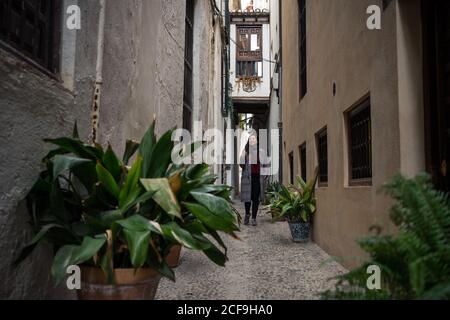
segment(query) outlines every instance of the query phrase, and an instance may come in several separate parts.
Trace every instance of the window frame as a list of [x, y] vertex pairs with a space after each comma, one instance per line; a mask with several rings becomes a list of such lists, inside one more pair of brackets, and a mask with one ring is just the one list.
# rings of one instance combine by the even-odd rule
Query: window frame
[[194, 29], [195, 9], [195, 0], [186, 0], [185, 21], [185, 35], [184, 70], [184, 77], [183, 100], [183, 129], [192, 132], [193, 118], [193, 54]]
[[[350, 187], [365, 186], [372, 186], [373, 182], [373, 142], [372, 125], [371, 102], [370, 95], [366, 95], [356, 103], [345, 113], [345, 119], [347, 138], [348, 171], [348, 184]], [[352, 123], [351, 125], [352, 118], [364, 112], [367, 107], [369, 110], [369, 122], [368, 126], [369, 134], [369, 153], [370, 173], [370, 177], [358, 178], [355, 179], [353, 173], [353, 161], [354, 157], [353, 150], [353, 141]]]
[[297, 0], [298, 8], [298, 47], [299, 79], [299, 93], [300, 101], [305, 97], [308, 91], [307, 70], [307, 22], [306, 11], [307, 7], [306, 4], [306, 0]]
[[[316, 134], [316, 144], [317, 158], [318, 166], [319, 170], [318, 185], [320, 188], [324, 188], [328, 187], [329, 183], [329, 161], [328, 134], [328, 130], [327, 126], [319, 130]], [[325, 136], [326, 138], [326, 181], [321, 180], [323, 176], [322, 173], [322, 169], [321, 165], [322, 161], [321, 152], [321, 139]]]
[[[236, 27], [236, 55], [235, 59], [236, 63], [236, 78], [262, 78], [263, 76], [263, 25], [261, 24], [252, 25], [246, 24], [237, 24]], [[249, 41], [251, 42], [251, 34], [257, 34], [258, 36], [259, 52], [257, 56], [240, 56], [240, 52], [256, 52], [256, 51], [246, 50], [241, 50], [240, 45], [241, 41], [240, 41], [242, 30], [246, 30], [246, 34], [250, 37]], [[254, 72], [256, 69], [256, 75], [249, 76], [247, 75], [241, 75], [239, 71], [239, 65], [243, 63], [248, 64], [255, 63]], [[261, 76], [259, 75], [258, 64], [261, 63]], [[260, 32], [254, 33], [250, 32], [252, 29], [256, 29]], [[252, 73], [255, 74], [255, 72]]]
[[299, 146], [299, 152], [300, 170], [300, 174], [303, 180], [306, 182], [308, 177], [307, 176], [307, 142], [305, 142]]
[[289, 182], [290, 184], [294, 184], [295, 180], [295, 170], [294, 166], [295, 162], [294, 155], [294, 151], [293, 151], [289, 153], [288, 158], [290, 170], [289, 173]]
[[[10, 26], [12, 13], [11, 15], [12, 0], [3, 0], [4, 16], [0, 20], [0, 47], [5, 50], [36, 68], [52, 78], [59, 81], [60, 66], [61, 60], [61, 46], [62, 20], [61, 1], [55, 0], [41, 0], [48, 2], [48, 8], [46, 12], [42, 13], [39, 6], [34, 6], [25, 0], [20, 1], [21, 10], [20, 21], [18, 25], [20, 28], [20, 35], [17, 36], [19, 42], [10, 40], [11, 36]], [[32, 42], [36, 41], [36, 37], [41, 34], [37, 33], [38, 24], [46, 23], [45, 27], [46, 31], [44, 39], [39, 39], [38, 43], [44, 43], [44, 49], [39, 49], [39, 44], [35, 45], [31, 48], [33, 52], [26, 50], [25, 45], [25, 24], [30, 22], [30, 16], [34, 22], [31, 26], [32, 30]], [[44, 56], [42, 59], [39, 55], [39, 50], [43, 50]], [[46, 13], [49, 16], [45, 17]], [[35, 3], [40, 4], [40, 2]]]
[[[236, 61], [236, 78], [261, 78], [262, 76], [262, 71], [264, 70], [259, 70], [259, 61]], [[245, 70], [241, 67], [244, 65], [246, 66], [246, 70], [245, 75], [243, 74], [242, 70]], [[251, 75], [248, 75], [248, 71], [250, 66], [251, 72], [252, 70]], [[259, 75], [259, 71], [261, 71], [261, 76]]]

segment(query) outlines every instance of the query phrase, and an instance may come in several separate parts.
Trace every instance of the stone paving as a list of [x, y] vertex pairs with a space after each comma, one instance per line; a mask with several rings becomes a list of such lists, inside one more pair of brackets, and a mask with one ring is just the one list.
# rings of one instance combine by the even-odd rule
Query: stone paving
[[[208, 260], [203, 254], [184, 250], [181, 256], [181, 265], [176, 269], [177, 283], [165, 279], [161, 280], [156, 299], [169, 300], [289, 300], [319, 299], [317, 294], [333, 286], [329, 279], [346, 271], [342, 266], [335, 262], [330, 262], [330, 257], [314, 243], [304, 244], [297, 244], [292, 241], [287, 223], [281, 223], [272, 224], [267, 213], [261, 212], [258, 219], [258, 227], [242, 226], [240, 235], [241, 241], [224, 236], [229, 250], [229, 260], [225, 268], [218, 267]], [[242, 212], [242, 207], [238, 207]]]

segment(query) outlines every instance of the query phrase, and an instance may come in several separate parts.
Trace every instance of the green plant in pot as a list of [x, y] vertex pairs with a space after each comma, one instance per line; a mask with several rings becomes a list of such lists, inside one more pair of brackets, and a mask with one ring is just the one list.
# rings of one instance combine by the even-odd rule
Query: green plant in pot
[[[220, 266], [224, 266], [227, 260], [227, 248], [218, 232], [226, 233], [237, 239], [235, 232], [239, 231], [237, 214], [230, 204], [231, 187], [223, 185], [216, 185], [217, 176], [209, 174], [209, 166], [205, 164], [177, 166], [173, 164], [167, 174], [168, 178], [156, 179], [145, 179], [141, 181], [145, 189], [150, 192], [157, 190], [155, 198], [161, 207], [166, 208], [162, 213], [159, 220], [172, 227], [164, 234], [170, 242], [169, 258], [171, 266], [177, 266], [181, 246], [191, 249], [203, 251], [207, 257]], [[178, 210], [182, 218], [173, 220], [170, 215], [163, 213], [170, 210]], [[172, 233], [174, 229], [182, 231], [186, 238], [180, 238]], [[165, 203], [168, 199], [175, 199], [175, 206], [171, 208], [171, 203]], [[214, 239], [223, 252], [208, 239]], [[160, 188], [163, 184], [166, 188]]]
[[[161, 275], [175, 280], [174, 272], [167, 262], [167, 257], [174, 246], [184, 246], [190, 249], [203, 251], [214, 262], [224, 266], [227, 259], [226, 248], [217, 231], [223, 231], [235, 237], [234, 232], [238, 231], [236, 215], [225, 196], [226, 187], [215, 187], [223, 192], [217, 195], [213, 189], [206, 189], [206, 182], [211, 184], [212, 178], [200, 180], [204, 176], [192, 174], [200, 172], [199, 167], [177, 167], [172, 162], [173, 144], [171, 140], [173, 131], [168, 131], [157, 140], [154, 131], [154, 122], [139, 144], [131, 141], [127, 142], [124, 154], [120, 160], [110, 146], [105, 150], [99, 145], [92, 146], [81, 141], [75, 125], [73, 136], [46, 140], [57, 147], [44, 158], [45, 168], [27, 197], [27, 203], [35, 236], [23, 250], [16, 263], [22, 262], [38, 244], [45, 242], [53, 245], [55, 253], [51, 272], [57, 284], [63, 281], [69, 266], [77, 265], [81, 267], [82, 288], [79, 292], [80, 299], [154, 299]], [[212, 235], [218, 245], [213, 243], [207, 235]], [[129, 167], [128, 162], [137, 153], [134, 161]], [[189, 214], [189, 210], [196, 211], [196, 215]]]
[[276, 181], [269, 184], [266, 190], [266, 196], [265, 198], [269, 206], [272, 219], [276, 219], [276, 213], [273, 209], [275, 203], [278, 199], [278, 195], [281, 190], [282, 185], [277, 181]]
[[272, 209], [275, 213], [275, 217], [274, 222], [284, 218], [288, 222], [293, 239], [296, 242], [307, 242], [310, 240], [311, 224], [312, 215], [316, 212], [316, 207], [315, 188], [318, 177], [318, 170], [316, 170], [315, 178], [307, 183], [300, 177], [297, 177], [297, 182], [295, 185], [281, 186], [272, 204]]

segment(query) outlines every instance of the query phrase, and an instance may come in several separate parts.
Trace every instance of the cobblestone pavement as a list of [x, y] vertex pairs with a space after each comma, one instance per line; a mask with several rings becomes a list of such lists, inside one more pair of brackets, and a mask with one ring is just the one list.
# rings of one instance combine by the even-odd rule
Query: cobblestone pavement
[[240, 235], [241, 241], [224, 236], [229, 249], [229, 260], [225, 268], [218, 267], [208, 260], [203, 253], [199, 253], [183, 250], [181, 257], [181, 265], [176, 269], [177, 283], [165, 279], [161, 280], [156, 299], [171, 300], [279, 300], [291, 300], [318, 299], [317, 294], [329, 288], [333, 284], [329, 279], [346, 271], [343, 267], [335, 262], [329, 263], [330, 257], [315, 244], [296, 244], [291, 239], [289, 228], [286, 223], [271, 224], [269, 214], [261, 212], [258, 221], [258, 227], [242, 226]]

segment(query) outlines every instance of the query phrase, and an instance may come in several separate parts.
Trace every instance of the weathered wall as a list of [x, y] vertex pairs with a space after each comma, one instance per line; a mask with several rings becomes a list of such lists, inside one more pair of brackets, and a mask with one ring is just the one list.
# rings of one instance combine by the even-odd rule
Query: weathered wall
[[155, 115], [157, 119], [157, 133], [161, 134], [170, 128], [182, 125], [184, 50], [184, 25], [185, 5], [184, 1], [171, 0], [167, 1], [159, 0], [155, 1], [137, 0], [133, 1], [109, 0], [107, 7], [106, 30], [104, 61], [104, 87], [100, 119], [100, 139], [103, 143], [112, 142], [118, 150], [123, 150], [125, 140], [130, 138], [140, 140]]
[[70, 133], [74, 123], [77, 119], [81, 136], [87, 139], [89, 132], [89, 103], [86, 99], [92, 85], [92, 66], [95, 61], [95, 52], [92, 51], [94, 38], [87, 30], [95, 27], [97, 19], [94, 14], [96, 6], [94, 1], [79, 1], [85, 5], [83, 30], [78, 31], [77, 42], [83, 45], [77, 46], [76, 89], [73, 93], [65, 88], [66, 84], [55, 81], [34, 67], [4, 50], [0, 50], [0, 107], [1, 111], [0, 142], [0, 248], [2, 255], [0, 262], [0, 278], [2, 282], [0, 289], [0, 298], [9, 299], [23, 299], [67, 298], [71, 296], [64, 290], [54, 288], [49, 273], [51, 262], [51, 251], [47, 248], [40, 248], [27, 260], [17, 268], [13, 268], [12, 262], [23, 245], [32, 237], [27, 223], [28, 217], [23, 200], [40, 172], [40, 161], [45, 155], [49, 148], [41, 139]]
[[[284, 154], [284, 180], [288, 181], [289, 170], [288, 153], [294, 152], [295, 174], [299, 175], [299, 146], [307, 141], [307, 176], [311, 178], [317, 164], [317, 155], [315, 135], [323, 126], [328, 126], [328, 147], [329, 181], [327, 188], [318, 188], [318, 211], [314, 219], [314, 240], [331, 255], [348, 257], [361, 256], [361, 251], [355, 241], [363, 235], [367, 234], [371, 225], [378, 224], [388, 226], [388, 209], [391, 204], [390, 200], [378, 193], [379, 187], [400, 169], [400, 138], [396, 28], [396, 6], [394, 1], [382, 15], [382, 30], [370, 31], [366, 28], [367, 6], [374, 4], [381, 5], [381, 1], [363, 0], [316, 0], [307, 2], [307, 42], [308, 94], [299, 102], [297, 1], [283, 1], [283, 117], [285, 149]], [[348, 160], [345, 139], [344, 113], [370, 91], [372, 105], [373, 187], [349, 187], [348, 182]], [[355, 266], [359, 261], [351, 260], [346, 262], [346, 266]], [[333, 96], [333, 81], [337, 87], [337, 95]]]
[[[82, 138], [87, 140], [90, 132], [90, 117], [95, 75], [98, 21], [98, 1], [77, 0], [82, 12], [82, 27], [75, 35], [63, 31], [63, 57], [63, 62], [74, 58], [74, 64], [65, 69], [63, 77], [67, 83], [59, 83], [10, 53], [0, 49], [0, 108], [1, 112], [0, 143], [0, 249], [2, 253], [0, 261], [0, 298], [19, 299], [72, 298], [73, 294], [61, 289], [53, 289], [49, 275], [51, 260], [51, 253], [48, 248], [41, 248], [16, 270], [11, 264], [21, 248], [32, 236], [27, 223], [27, 214], [22, 201], [38, 176], [41, 160], [49, 147], [42, 142], [43, 138], [70, 134], [75, 120], [77, 120]], [[101, 143], [111, 142], [121, 153], [126, 138], [140, 139], [156, 114], [159, 121], [157, 130], [159, 134], [182, 123], [184, 23], [184, 1], [108, 0], [106, 16], [104, 67], [104, 88], [99, 132]]]

